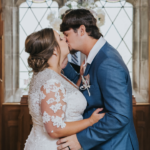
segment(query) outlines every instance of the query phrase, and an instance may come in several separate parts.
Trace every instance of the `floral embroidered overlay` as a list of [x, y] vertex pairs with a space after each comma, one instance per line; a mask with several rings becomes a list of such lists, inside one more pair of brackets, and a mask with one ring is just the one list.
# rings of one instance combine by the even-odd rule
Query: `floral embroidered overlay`
[[46, 123], [50, 121], [50, 116], [44, 111], [43, 115], [42, 119], [43, 117], [43, 123]]
[[[47, 150], [51, 149], [53, 150], [57, 150], [57, 148], [56, 141], [59, 139], [53, 139], [48, 135], [55, 133], [57, 128], [63, 128], [66, 126], [65, 122], [70, 122], [77, 121], [83, 119], [82, 115], [86, 107], [87, 103], [86, 99], [80, 91], [62, 77], [52, 70], [51, 70], [47, 68], [42, 71], [38, 73], [34, 73], [31, 80], [30, 85], [30, 87], [28, 97], [28, 104], [30, 113], [32, 117], [33, 127], [31, 132], [26, 142], [24, 150]], [[57, 106], [58, 109], [55, 109], [56, 113], [50, 108], [52, 105]]]
[[66, 109], [66, 105], [63, 105], [62, 109], [65, 113]]
[[62, 103], [57, 103], [56, 105], [52, 105], [50, 108], [54, 111], [55, 114], [57, 111], [58, 110], [60, 110], [62, 105], [60, 104]]
[[46, 96], [44, 95], [43, 91], [40, 91], [40, 99], [45, 99]]
[[[43, 117], [42, 115], [43, 121], [43, 122], [45, 125], [47, 130], [49, 129], [50, 133], [53, 130], [54, 133], [56, 128], [53, 128], [56, 126], [58, 128], [63, 128], [67, 125], [64, 123], [64, 119], [65, 115], [64, 115], [66, 103], [66, 94], [64, 86], [57, 80], [51, 79], [47, 81], [46, 81], [41, 88], [41, 93], [45, 94], [45, 96], [43, 100], [42, 98], [41, 105], [42, 109], [40, 110], [44, 110]], [[48, 104], [48, 108], [47, 106]]]
[[57, 128], [62, 127], [60, 128], [64, 128], [66, 125], [63, 120], [63, 118], [64, 116], [61, 117], [57, 116], [56, 117], [52, 116], [51, 118], [54, 126], [57, 126]]
[[55, 101], [54, 98], [49, 98], [51, 99], [47, 100], [47, 104], [50, 104], [54, 102]]

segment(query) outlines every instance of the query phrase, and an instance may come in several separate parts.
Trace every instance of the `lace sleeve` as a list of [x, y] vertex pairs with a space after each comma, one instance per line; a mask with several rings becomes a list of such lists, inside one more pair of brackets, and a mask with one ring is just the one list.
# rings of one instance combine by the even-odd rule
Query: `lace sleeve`
[[67, 125], [64, 122], [64, 113], [66, 108], [65, 95], [66, 92], [62, 84], [58, 81], [53, 79], [54, 80], [50, 79], [52, 80], [48, 80], [41, 88], [40, 93], [41, 105], [41, 109], [43, 121], [44, 124], [47, 132], [49, 133], [53, 133], [58, 128], [63, 128]]

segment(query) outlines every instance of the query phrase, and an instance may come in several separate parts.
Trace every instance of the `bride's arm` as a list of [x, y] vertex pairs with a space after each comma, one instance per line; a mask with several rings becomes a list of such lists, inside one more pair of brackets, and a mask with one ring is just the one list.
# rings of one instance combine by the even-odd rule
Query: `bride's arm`
[[48, 80], [41, 88], [40, 94], [41, 100], [41, 109], [43, 121], [45, 127], [48, 134], [53, 138], [57, 138], [71, 135], [79, 132], [83, 130], [97, 122], [102, 118], [103, 118], [104, 114], [97, 114], [99, 113], [101, 109], [96, 110], [90, 118], [79, 121], [71, 122], [64, 122], [64, 117], [67, 105], [66, 104], [66, 92], [64, 87], [59, 82], [59, 81], [52, 80]]

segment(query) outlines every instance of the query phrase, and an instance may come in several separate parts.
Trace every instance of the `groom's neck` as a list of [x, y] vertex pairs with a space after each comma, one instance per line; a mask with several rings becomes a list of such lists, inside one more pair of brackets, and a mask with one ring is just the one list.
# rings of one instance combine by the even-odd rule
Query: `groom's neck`
[[93, 47], [96, 43], [98, 40], [99, 39], [94, 39], [90, 37], [89, 37], [86, 39], [85, 40], [83, 44], [83, 49], [82, 53], [83, 53], [88, 57], [89, 54]]

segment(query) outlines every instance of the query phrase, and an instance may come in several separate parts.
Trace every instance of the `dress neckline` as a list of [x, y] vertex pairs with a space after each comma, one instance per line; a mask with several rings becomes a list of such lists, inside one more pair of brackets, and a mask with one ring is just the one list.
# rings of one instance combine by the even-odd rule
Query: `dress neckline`
[[[63, 74], [61, 72], [61, 75], [59, 74], [55, 71], [49, 68], [45, 68], [53, 72], [64, 80], [68, 83], [75, 88], [79, 90], [79, 87], [69, 79]], [[63, 77], [62, 78], [62, 76], [63, 76]]]

